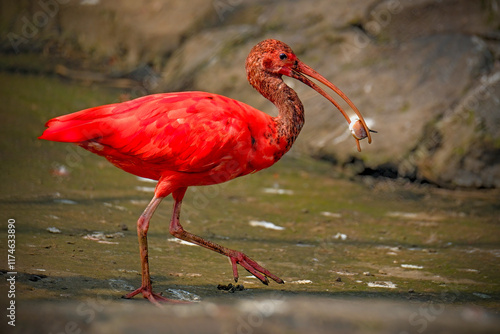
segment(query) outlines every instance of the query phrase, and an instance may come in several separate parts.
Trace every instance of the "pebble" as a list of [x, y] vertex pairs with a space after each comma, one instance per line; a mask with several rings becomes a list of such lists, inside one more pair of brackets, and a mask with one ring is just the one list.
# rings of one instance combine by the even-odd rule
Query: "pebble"
[[27, 279], [33, 282], [39, 281], [40, 280], [44, 278], [47, 278], [47, 275], [39, 274], [33, 274]]
[[234, 285], [231, 283], [227, 284], [229, 285], [225, 285], [219, 284], [217, 287], [218, 290], [229, 291], [227, 292], [233, 293], [236, 291], [241, 291], [245, 290], [244, 286], [241, 284]]
[[61, 233], [61, 230], [55, 227], [48, 227], [46, 230], [50, 233], [57, 234]]

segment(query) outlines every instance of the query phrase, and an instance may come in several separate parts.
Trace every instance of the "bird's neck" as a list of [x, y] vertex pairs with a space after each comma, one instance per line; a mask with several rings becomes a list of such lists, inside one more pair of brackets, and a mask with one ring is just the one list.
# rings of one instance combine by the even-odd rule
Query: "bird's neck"
[[304, 123], [304, 108], [296, 92], [292, 89], [283, 81], [281, 77], [269, 77], [262, 83], [265, 86], [260, 89], [261, 94], [272, 102], [278, 109], [279, 113], [274, 119], [276, 123], [276, 131], [277, 139], [280, 143], [283, 139], [286, 144], [284, 153], [289, 150], [300, 132]]

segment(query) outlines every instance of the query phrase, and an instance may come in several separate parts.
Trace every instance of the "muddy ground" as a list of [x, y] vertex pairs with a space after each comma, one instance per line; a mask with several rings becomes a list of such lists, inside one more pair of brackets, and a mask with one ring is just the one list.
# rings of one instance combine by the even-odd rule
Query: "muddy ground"
[[[167, 232], [173, 201], [166, 198], [153, 218], [149, 234], [150, 261], [155, 290], [173, 299], [186, 299], [194, 302], [188, 305], [168, 305], [161, 309], [153, 307], [141, 298], [122, 300], [121, 296], [140, 285], [140, 268], [135, 222], [151, 198], [154, 184], [120, 171], [103, 159], [71, 145], [36, 140], [44, 128], [43, 123], [52, 117], [97, 105], [119, 101], [126, 92], [95, 85], [85, 86], [51, 76], [0, 72], [0, 97], [2, 102], [0, 183], [2, 187], [0, 198], [0, 250], [4, 259], [0, 263], [2, 282], [0, 296], [2, 313], [13, 299], [16, 306], [16, 330], [22, 332], [69, 333], [94, 332], [134, 332], [140, 328], [178, 333], [302, 333], [309, 329], [321, 334], [334, 328], [345, 333], [446, 333], [493, 332], [500, 327], [500, 207], [498, 190], [448, 190], [402, 180], [365, 177], [347, 178], [341, 169], [326, 162], [313, 160], [293, 151], [270, 169], [220, 185], [190, 189], [186, 195], [181, 220], [187, 230], [229, 247], [243, 251], [283, 279], [286, 284], [265, 286], [240, 269], [242, 291], [222, 291], [216, 286], [234, 284], [228, 259], [199, 247], [178, 243]], [[15, 261], [8, 263], [8, 221], [15, 222]], [[7, 278], [15, 276], [15, 297], [9, 298]], [[13, 329], [2, 315], [1, 328]]]

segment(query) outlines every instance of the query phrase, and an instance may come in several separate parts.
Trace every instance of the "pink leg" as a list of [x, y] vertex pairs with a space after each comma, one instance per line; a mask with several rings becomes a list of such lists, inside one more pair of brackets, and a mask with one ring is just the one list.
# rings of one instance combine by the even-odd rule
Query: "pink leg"
[[142, 282], [141, 287], [122, 297], [125, 298], [131, 298], [140, 293], [142, 293], [143, 297], [148, 299], [153, 303], [159, 305], [159, 301], [179, 302], [177, 301], [168, 299], [152, 291], [152, 287], [149, 270], [148, 255], [147, 235], [150, 219], [163, 198], [155, 196], [141, 215], [137, 223], [137, 230], [141, 260], [141, 268]]
[[239, 264], [266, 285], [268, 284], [268, 277], [272, 279], [278, 283], [283, 284], [283, 280], [273, 274], [243, 253], [238, 251], [232, 250], [202, 238], [184, 230], [180, 223], [180, 215], [182, 200], [187, 188], [177, 189], [172, 195], [175, 201], [172, 219], [170, 226], [170, 233], [177, 238], [190, 242], [209, 249], [229, 257], [232, 265], [234, 279], [237, 283], [239, 277], [237, 268], [237, 264]]

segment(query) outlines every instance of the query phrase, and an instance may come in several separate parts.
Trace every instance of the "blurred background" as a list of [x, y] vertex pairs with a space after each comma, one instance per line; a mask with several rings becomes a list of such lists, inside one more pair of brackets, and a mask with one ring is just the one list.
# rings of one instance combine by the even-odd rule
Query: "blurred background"
[[496, 0], [470, 1], [466, 0], [316, 1], [171, 0], [121, 1], [75, 0], [2, 1], [0, 5], [2, 70], [54, 74], [89, 84], [96, 83], [129, 89], [127, 99], [150, 93], [183, 90], [200, 90], [218, 93], [241, 100], [271, 114], [275, 113], [274, 107], [249, 88], [244, 69], [245, 58], [252, 46], [266, 38], [279, 39], [289, 44], [300, 58], [338, 86], [352, 99], [378, 133], [372, 146], [365, 145], [362, 154], [353, 154], [353, 143], [346, 131], [346, 125], [326, 101], [307, 87], [295, 83], [294, 87], [305, 104], [307, 124], [293, 151], [330, 161], [339, 166], [348, 166], [351, 173], [407, 178], [413, 181], [430, 183], [445, 187], [494, 188], [500, 186], [500, 103], [499, 98], [500, 3]]
[[[331, 333], [333, 327], [345, 333], [495, 333], [500, 324], [500, 0], [265, 0], [20, 0], [0, 2], [0, 237], [0, 254], [6, 255], [7, 222], [16, 220], [16, 297], [19, 332], [129, 332], [160, 331], [214, 333], [287, 333], [304, 332]], [[342, 116], [322, 97], [305, 85], [287, 80], [304, 103], [306, 123], [292, 150], [277, 164], [254, 175], [210, 187], [190, 188], [184, 201], [181, 220], [187, 230], [228, 247], [243, 251], [286, 281], [286, 285], [263, 285], [239, 269], [244, 290], [232, 293], [216, 287], [233, 281], [227, 259], [200, 248], [178, 243], [168, 233], [172, 201], [167, 197], [154, 215], [148, 236], [152, 274], [156, 290], [171, 298], [205, 302], [155, 309], [139, 298], [123, 301], [119, 296], [139, 286], [141, 277], [135, 222], [151, 198], [154, 184], [118, 170], [103, 159], [73, 145], [38, 140], [49, 118], [99, 105], [124, 101], [147, 94], [198, 89], [228, 96], [276, 116], [276, 109], [247, 83], [244, 63], [253, 45], [266, 38], [279, 39], [290, 45], [300, 59], [339, 87], [356, 105], [374, 131], [372, 145], [363, 140], [360, 154]], [[0, 308], [8, 307], [6, 284], [0, 285]], [[0, 278], [8, 278], [7, 260], [0, 262]]]

